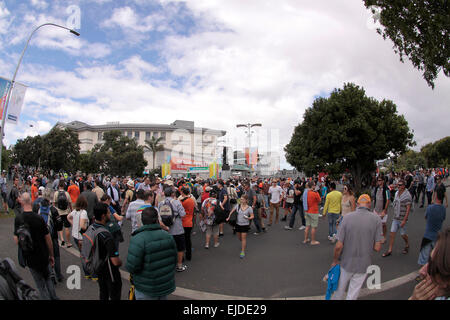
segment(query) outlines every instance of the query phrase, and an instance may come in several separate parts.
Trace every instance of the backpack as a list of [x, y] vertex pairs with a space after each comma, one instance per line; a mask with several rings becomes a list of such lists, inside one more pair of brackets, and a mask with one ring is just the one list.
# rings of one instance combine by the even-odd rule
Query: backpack
[[68, 201], [67, 197], [65, 193], [65, 191], [58, 191], [57, 204], [57, 208], [61, 210], [67, 210], [69, 204]]
[[33, 242], [29, 228], [28, 224], [22, 223], [19, 227], [17, 231], [18, 243], [19, 246], [22, 251], [22, 252], [25, 257], [30, 256], [34, 249]]
[[162, 221], [167, 227], [171, 227], [173, 224], [175, 218], [174, 213], [174, 211], [170, 200], [168, 199], [167, 198], [159, 208], [159, 213], [161, 217]]
[[[0, 261], [0, 277], [4, 278], [7, 284], [8, 288], [2, 288], [5, 290], [0, 290], [0, 292], [10, 292], [14, 300], [39, 300], [39, 297], [36, 291], [23, 280], [13, 269], [13, 262], [8, 258]], [[8, 297], [2, 297], [3, 299], [8, 300]]]
[[98, 235], [102, 232], [110, 232], [104, 227], [95, 227], [94, 225], [90, 225], [86, 232], [82, 234], [83, 238], [82, 243], [81, 256], [82, 264], [84, 269], [88, 275], [96, 275], [101, 269], [108, 258], [104, 260], [100, 260], [100, 252], [98, 242]]
[[48, 228], [50, 235], [53, 235], [54, 233], [54, 225], [53, 220], [51, 216], [50, 205], [47, 201], [45, 204], [43, 200], [40, 204], [40, 209], [39, 207], [38, 215], [40, 215], [42, 217]]
[[7, 202], [8, 206], [10, 209], [14, 209], [16, 204], [16, 199], [17, 201], [16, 197], [14, 192], [13, 194], [13, 190], [12, 188], [9, 194], [8, 193]]

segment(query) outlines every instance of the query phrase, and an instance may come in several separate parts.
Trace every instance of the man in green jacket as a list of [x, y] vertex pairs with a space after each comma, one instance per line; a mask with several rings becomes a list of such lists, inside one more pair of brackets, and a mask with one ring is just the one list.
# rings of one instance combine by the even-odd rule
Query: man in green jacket
[[175, 272], [177, 260], [177, 251], [176, 244], [172, 236], [162, 229], [158, 221], [158, 211], [153, 207], [148, 207], [142, 211], [142, 220], [143, 226], [135, 231], [132, 235], [129, 246], [126, 267], [132, 276], [135, 287], [135, 295], [137, 300], [167, 300], [167, 296], [175, 291]]

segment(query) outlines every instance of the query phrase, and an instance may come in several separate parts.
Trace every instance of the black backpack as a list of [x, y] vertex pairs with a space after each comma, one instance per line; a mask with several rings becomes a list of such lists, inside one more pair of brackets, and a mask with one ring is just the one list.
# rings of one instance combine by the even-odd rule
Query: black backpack
[[16, 197], [14, 192], [13, 194], [13, 189], [11, 189], [8, 195], [7, 200], [8, 207], [11, 209], [14, 209], [15, 207], [17, 198]]
[[67, 197], [65, 191], [58, 191], [57, 204], [57, 208], [61, 210], [67, 210], [67, 209], [69, 205]]
[[18, 244], [20, 249], [21, 249], [24, 256], [25, 257], [26, 257], [30, 256], [34, 249], [33, 241], [30, 230], [28, 224], [27, 224], [23, 222], [19, 227], [17, 231]]
[[4, 278], [6, 282], [8, 287], [3, 289], [4, 292], [9, 291], [10, 293], [10, 297], [3, 297], [3, 299], [7, 300], [14, 296], [13, 300], [39, 300], [39, 297], [36, 291], [30, 286], [12, 269], [13, 262], [8, 258], [0, 261], [0, 277]]

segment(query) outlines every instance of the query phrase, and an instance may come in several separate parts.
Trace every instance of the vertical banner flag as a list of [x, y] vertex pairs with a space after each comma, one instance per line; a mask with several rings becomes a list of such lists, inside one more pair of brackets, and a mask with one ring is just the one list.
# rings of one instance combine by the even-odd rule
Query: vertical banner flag
[[[7, 113], [6, 121], [13, 124], [17, 124], [19, 119], [23, 104], [27, 87], [21, 83], [15, 82], [13, 90], [11, 94]], [[4, 109], [6, 105], [7, 96], [11, 85], [11, 81], [5, 79], [0, 77], [0, 99], [1, 97], [0, 106], [0, 119], [2, 119]]]

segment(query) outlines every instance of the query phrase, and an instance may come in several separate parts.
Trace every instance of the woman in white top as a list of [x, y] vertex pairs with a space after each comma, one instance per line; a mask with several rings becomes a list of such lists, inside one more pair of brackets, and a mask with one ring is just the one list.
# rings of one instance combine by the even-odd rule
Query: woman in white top
[[67, 219], [72, 226], [72, 236], [75, 243], [81, 252], [82, 237], [82, 233], [86, 231], [89, 225], [88, 220], [87, 210], [88, 204], [87, 200], [84, 196], [80, 195], [77, 200], [75, 204], [75, 209], [68, 215]]
[[248, 197], [245, 193], [240, 200], [240, 205], [233, 208], [228, 217], [226, 221], [229, 221], [230, 217], [233, 212], [237, 211], [237, 221], [235, 229], [239, 239], [241, 242], [241, 249], [240, 258], [245, 258], [246, 240], [247, 234], [250, 229], [250, 220], [254, 219], [253, 209], [248, 204]]

